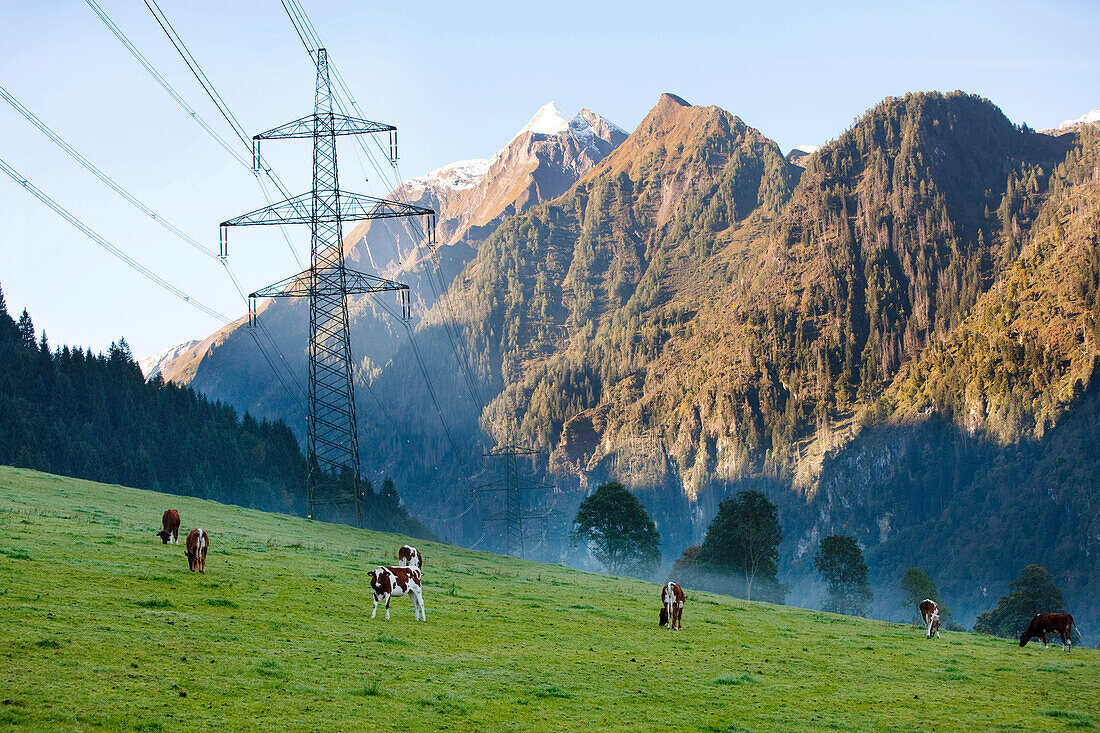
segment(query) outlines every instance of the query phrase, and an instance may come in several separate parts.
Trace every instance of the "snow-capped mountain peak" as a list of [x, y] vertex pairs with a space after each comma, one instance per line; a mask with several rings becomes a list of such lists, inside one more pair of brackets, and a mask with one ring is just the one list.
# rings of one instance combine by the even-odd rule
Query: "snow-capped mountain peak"
[[474, 187], [485, 177], [490, 165], [490, 161], [486, 159], [473, 159], [452, 163], [434, 170], [422, 176], [410, 179], [405, 184], [411, 189], [423, 189], [437, 187], [450, 189], [456, 191], [463, 191]]
[[191, 340], [160, 352], [140, 359], [138, 363], [144, 377], [148, 379], [159, 373], [163, 367], [179, 357], [186, 352], [199, 344], [200, 340]]
[[1100, 108], [1089, 112], [1079, 118], [1062, 122], [1058, 127], [1038, 130], [1041, 133], [1057, 136], [1071, 133], [1085, 126], [1090, 125], [1096, 126], [1100, 124]]
[[1062, 130], [1068, 129], [1094, 123], [1100, 122], [1100, 108], [1089, 112], [1079, 118], [1062, 122], [1057, 129]]
[[530, 132], [538, 134], [555, 134], [564, 130], [569, 126], [570, 116], [560, 107], [556, 103], [551, 101], [541, 107], [530, 121], [518, 133]]

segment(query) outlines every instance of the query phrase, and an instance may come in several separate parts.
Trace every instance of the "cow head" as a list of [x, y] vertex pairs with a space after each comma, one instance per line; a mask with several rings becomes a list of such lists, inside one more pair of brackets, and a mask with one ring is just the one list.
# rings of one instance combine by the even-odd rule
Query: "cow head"
[[379, 567], [371, 573], [371, 580], [370, 585], [375, 592], [380, 594], [391, 593], [393, 589], [392, 584], [391, 574], [385, 567]]
[[170, 541], [171, 537], [171, 533], [166, 530], [160, 530], [157, 534], [162, 540], [162, 544], [166, 544]]
[[663, 627], [668, 625], [669, 621], [668, 616], [668, 610], [666, 606], [662, 606], [659, 613], [659, 627]]
[[192, 550], [188, 549], [185, 552], [185, 556], [188, 558], [189, 568], [193, 573], [196, 569], [196, 565], [197, 561], [196, 554]]

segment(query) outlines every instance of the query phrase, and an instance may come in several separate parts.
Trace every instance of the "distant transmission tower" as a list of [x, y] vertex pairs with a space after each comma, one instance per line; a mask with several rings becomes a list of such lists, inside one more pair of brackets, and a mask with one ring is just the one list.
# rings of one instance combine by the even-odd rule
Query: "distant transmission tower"
[[500, 492], [504, 494], [504, 505], [501, 510], [486, 516], [482, 520], [484, 524], [499, 522], [504, 524], [505, 550], [506, 554], [521, 558], [525, 557], [528, 531], [531, 525], [537, 523], [542, 525], [544, 538], [549, 530], [550, 511], [523, 509], [523, 497], [525, 493], [543, 491], [551, 487], [545, 484], [525, 484], [521, 482], [518, 463], [518, 456], [536, 456], [540, 451], [517, 445], [499, 446], [484, 454], [485, 457], [494, 457], [504, 459], [504, 478], [502, 483], [493, 484], [474, 489], [474, 493]]
[[307, 297], [309, 301], [308, 471], [307, 500], [310, 515], [319, 518], [322, 511], [352, 505], [358, 526], [363, 526], [363, 506], [347, 302], [347, 295], [399, 291], [404, 318], [409, 318], [408, 285], [352, 270], [345, 265], [342, 238], [342, 221], [426, 216], [428, 244], [434, 244], [435, 212], [430, 209], [338, 190], [336, 136], [389, 132], [389, 155], [392, 162], [398, 158], [395, 126], [350, 117], [334, 112], [327, 52], [322, 48], [316, 51], [315, 113], [253, 137], [253, 168], [261, 168], [260, 141], [266, 139], [308, 138], [313, 140], [313, 190], [221, 223], [221, 256], [227, 256], [227, 226], [310, 224], [311, 234], [311, 259], [309, 269], [250, 294], [249, 327], [256, 323], [255, 299], [270, 297]]

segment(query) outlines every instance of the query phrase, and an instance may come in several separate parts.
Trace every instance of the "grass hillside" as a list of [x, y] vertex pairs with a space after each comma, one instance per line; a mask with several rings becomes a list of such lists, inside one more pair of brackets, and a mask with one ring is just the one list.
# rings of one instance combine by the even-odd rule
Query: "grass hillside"
[[[938, 642], [923, 639], [919, 628], [694, 593], [689, 594], [682, 633], [657, 628], [658, 586], [423, 542], [427, 623], [415, 623], [409, 599], [395, 599], [391, 621], [370, 620], [369, 570], [390, 560], [404, 538], [180, 497], [0, 467], [0, 724], [15, 730], [135, 730], [268, 729], [291, 730], [656, 730], [721, 731], [812, 730], [1062, 730], [1100, 727], [1100, 652], [1081, 649], [1068, 654], [972, 634], [948, 633]], [[155, 535], [163, 509], [179, 508], [185, 531], [200, 523], [213, 537], [205, 577], [188, 573], [182, 547], [162, 546]]]

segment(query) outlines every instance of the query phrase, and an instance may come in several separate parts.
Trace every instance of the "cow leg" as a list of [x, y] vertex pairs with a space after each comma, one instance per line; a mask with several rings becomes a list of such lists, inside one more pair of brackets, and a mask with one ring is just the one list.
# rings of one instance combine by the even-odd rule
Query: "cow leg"
[[385, 594], [385, 609], [386, 613], [385, 616], [386, 620], [390, 620], [390, 602], [391, 594]]
[[426, 614], [423, 603], [422, 596], [422, 592], [418, 591], [411, 596], [414, 604], [414, 618], [422, 621], [426, 621]]
[[378, 603], [378, 595], [374, 594], [372, 614], [369, 618], [374, 619], [376, 615]]

